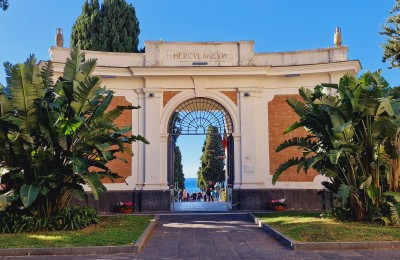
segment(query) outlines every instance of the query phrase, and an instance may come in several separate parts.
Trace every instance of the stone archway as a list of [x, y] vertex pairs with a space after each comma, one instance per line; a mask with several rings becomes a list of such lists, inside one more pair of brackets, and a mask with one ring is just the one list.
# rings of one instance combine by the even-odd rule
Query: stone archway
[[226, 152], [226, 188], [229, 206], [231, 209], [232, 201], [232, 196], [231, 196], [234, 180], [234, 158], [233, 139], [232, 135], [234, 130], [233, 121], [231, 116], [227, 109], [221, 104], [213, 99], [201, 97], [189, 99], [183, 102], [174, 109], [169, 119], [168, 126], [168, 182], [171, 192], [171, 211], [174, 207], [174, 200], [175, 202], [174, 190], [175, 186], [174, 181], [174, 151], [176, 143], [176, 137], [180, 135], [207, 135], [207, 130], [209, 126], [215, 126], [218, 130], [217, 135], [222, 135], [225, 142]]

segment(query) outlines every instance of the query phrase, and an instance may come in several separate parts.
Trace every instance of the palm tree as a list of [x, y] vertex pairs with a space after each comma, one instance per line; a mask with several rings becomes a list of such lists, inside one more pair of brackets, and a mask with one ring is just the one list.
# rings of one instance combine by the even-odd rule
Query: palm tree
[[79, 49], [73, 48], [65, 66], [63, 75], [53, 84], [52, 77], [52, 63], [47, 61], [41, 71], [33, 55], [24, 64], [6, 65], [8, 95], [4, 87], [0, 86], [0, 162], [1, 182], [5, 188], [0, 195], [0, 210], [6, 208], [4, 204], [11, 204], [10, 210], [27, 212], [44, 217], [53, 215], [68, 204], [72, 196], [85, 197], [82, 185], [87, 184], [97, 199], [99, 192], [107, 190], [100, 180], [105, 177], [112, 179], [119, 178], [119, 174], [108, 168], [107, 163], [112, 160], [119, 159], [116, 154], [122, 152], [130, 152], [126, 145], [136, 141], [149, 142], [141, 136], [127, 135], [131, 127], [117, 127], [113, 122], [125, 109], [138, 109], [134, 106], [119, 106], [106, 112], [113, 97], [113, 92], [101, 87], [100, 77], [90, 75], [95, 68], [96, 60], [92, 59], [86, 60]]
[[[397, 118], [400, 117], [400, 100], [389, 95], [390, 90], [386, 81], [380, 76], [380, 72], [371, 73], [367, 72], [358, 79], [353, 75], [347, 75], [341, 78], [339, 85], [331, 84], [319, 85], [315, 87], [313, 91], [302, 87], [299, 92], [304, 102], [288, 98], [287, 103], [299, 116], [299, 120], [287, 129], [285, 133], [290, 132], [300, 127], [304, 127], [310, 134], [305, 137], [297, 137], [287, 140], [277, 147], [277, 152], [293, 146], [298, 147], [304, 152], [300, 158], [292, 158], [278, 167], [273, 177], [273, 184], [277, 181], [280, 175], [290, 167], [297, 166], [298, 171], [313, 168], [322, 175], [330, 178], [330, 182], [324, 182], [325, 187], [332, 191], [336, 196], [338, 204], [336, 210], [349, 219], [354, 219], [360, 221], [377, 217], [384, 217], [389, 206], [392, 220], [396, 220], [397, 209], [390, 204], [391, 200], [398, 201], [400, 197], [394, 193], [384, 193], [396, 190], [388, 189], [388, 173], [391, 168], [390, 160], [399, 157], [395, 140], [400, 123]], [[330, 96], [323, 93], [328, 88], [332, 88], [338, 91], [338, 95]], [[376, 216], [374, 212], [382, 212]]]

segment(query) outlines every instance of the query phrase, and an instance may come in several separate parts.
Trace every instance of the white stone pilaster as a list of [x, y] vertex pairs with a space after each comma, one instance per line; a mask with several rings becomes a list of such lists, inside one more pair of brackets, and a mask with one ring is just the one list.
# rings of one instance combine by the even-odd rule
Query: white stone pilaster
[[258, 127], [257, 116], [263, 116], [258, 113], [260, 96], [260, 90], [257, 88], [247, 88], [243, 89], [239, 89], [240, 109], [241, 151], [241, 176], [242, 178], [241, 189], [247, 189], [260, 188], [264, 185], [260, 180], [259, 176], [261, 172], [260, 166], [257, 163], [257, 156], [258, 136], [260, 131], [257, 131]]
[[241, 151], [241, 138], [240, 133], [233, 133], [232, 135], [234, 139], [234, 183], [233, 188], [236, 189], [240, 189], [242, 182], [242, 171], [241, 156], [242, 158]]
[[161, 160], [160, 156], [161, 146], [159, 127], [161, 115], [162, 103], [162, 90], [153, 88], [143, 88], [145, 99], [144, 97], [145, 119], [145, 137], [149, 140], [150, 144], [145, 146], [145, 159], [144, 157], [145, 165], [145, 177], [144, 182], [145, 186], [142, 188], [145, 190], [159, 190], [168, 189], [166, 183], [162, 180], [161, 173], [161, 166], [160, 164]]
[[[144, 185], [145, 179], [145, 167], [144, 163], [145, 153], [145, 146], [147, 145], [142, 142], [138, 142], [137, 145], [138, 145], [137, 152], [134, 156], [137, 158], [137, 164], [135, 168], [133, 165], [133, 170], [136, 170], [137, 178], [137, 189], [142, 189]], [[141, 107], [138, 111], [136, 119], [136, 123], [138, 128], [138, 133], [143, 134], [146, 138], [145, 133], [145, 127], [144, 123], [145, 115], [145, 92], [141, 89], [136, 89], [136, 90], [138, 97], [137, 104]], [[131, 119], [135, 121], [135, 118]]]
[[264, 110], [266, 111], [265, 118], [265, 124], [263, 127], [265, 135], [265, 148], [263, 154], [264, 158], [263, 167], [264, 165], [263, 170], [265, 173], [265, 179], [264, 177], [266, 189], [267, 188], [271, 188], [272, 184], [272, 176], [270, 173], [270, 160], [269, 139], [269, 107], [268, 103], [273, 100], [275, 96], [273, 91], [269, 90], [265, 90], [263, 97], [264, 96], [262, 103], [263, 102], [265, 102], [266, 109]]
[[169, 134], [167, 134], [163, 133], [165, 134], [160, 134], [160, 170], [161, 168], [160, 175], [160, 179], [162, 186], [168, 186], [168, 140]]

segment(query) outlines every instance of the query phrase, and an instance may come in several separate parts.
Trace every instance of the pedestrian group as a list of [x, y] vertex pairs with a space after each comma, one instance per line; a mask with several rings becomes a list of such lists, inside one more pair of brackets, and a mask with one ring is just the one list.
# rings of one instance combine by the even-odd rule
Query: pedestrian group
[[189, 201], [193, 202], [208, 201], [208, 202], [219, 201], [220, 199], [221, 186], [220, 185], [217, 181], [214, 185], [212, 181], [209, 181], [205, 192], [203, 191], [194, 192], [190, 194], [186, 189], [179, 189], [178, 194], [178, 198], [177, 198], [179, 202], [189, 202]]

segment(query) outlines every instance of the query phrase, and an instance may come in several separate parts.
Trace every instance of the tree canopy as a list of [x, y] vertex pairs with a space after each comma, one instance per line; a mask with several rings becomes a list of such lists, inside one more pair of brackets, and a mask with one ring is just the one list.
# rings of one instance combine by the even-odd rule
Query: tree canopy
[[400, 26], [400, 0], [396, 0], [396, 3], [390, 13], [392, 16], [389, 17], [383, 27], [383, 31], [379, 33], [385, 36], [385, 41], [382, 46], [384, 51], [383, 58], [383, 62], [390, 61], [391, 67], [399, 67], [400, 65]]
[[207, 130], [207, 134], [202, 151], [204, 151], [200, 159], [201, 163], [197, 175], [198, 175], [197, 186], [204, 191], [209, 181], [216, 182], [222, 182], [225, 180], [224, 159], [224, 150], [222, 144], [222, 137], [218, 132], [218, 128], [213, 126], [209, 126]]
[[73, 26], [71, 36], [71, 46], [78, 45], [81, 49], [88, 50], [114, 52], [138, 52], [138, 36], [140, 32], [139, 22], [136, 16], [135, 10], [132, 4], [128, 4], [125, 0], [104, 0], [100, 7], [99, 0], [93, 0], [89, 2], [86, 0], [82, 7], [82, 13], [77, 19]]
[[175, 146], [174, 151], [174, 182], [177, 183], [177, 187], [180, 189], [184, 189], [185, 187], [185, 183], [184, 185], [185, 180], [184, 173], [183, 174], [182, 155], [179, 146]]
[[9, 6], [8, 0], [0, 0], [0, 9], [4, 10], [3, 11], [7, 10], [7, 9]]

